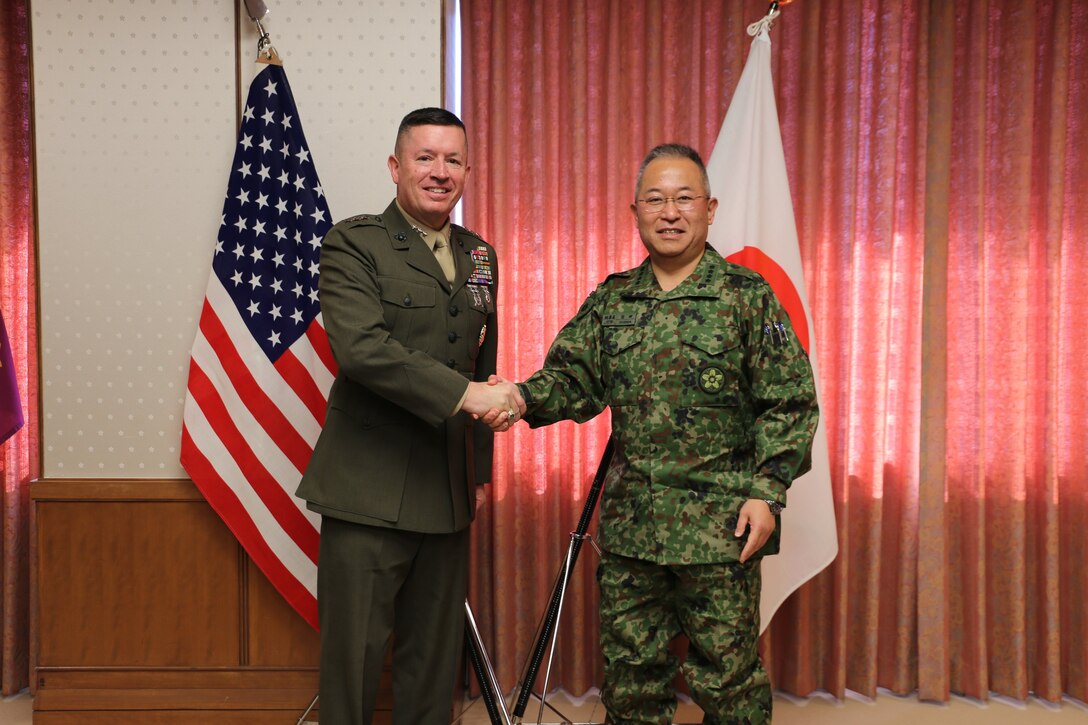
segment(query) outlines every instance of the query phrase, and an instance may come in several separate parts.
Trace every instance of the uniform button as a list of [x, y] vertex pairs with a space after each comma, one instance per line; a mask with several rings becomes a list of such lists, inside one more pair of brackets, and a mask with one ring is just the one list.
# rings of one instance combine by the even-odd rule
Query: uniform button
[[406, 306], [410, 306], [412, 301], [412, 299], [410, 295], [406, 295], [403, 300], [403, 304]]
[[457, 316], [459, 312], [459, 308], [455, 305], [451, 305], [449, 309], [449, 312], [451, 316]]
[[456, 342], [459, 338], [459, 337], [458, 333], [452, 331], [448, 333], [448, 338], [451, 343], [452, 343]]
[[456, 361], [453, 359], [449, 359], [447, 362], [447, 366], [452, 369], [456, 367]]

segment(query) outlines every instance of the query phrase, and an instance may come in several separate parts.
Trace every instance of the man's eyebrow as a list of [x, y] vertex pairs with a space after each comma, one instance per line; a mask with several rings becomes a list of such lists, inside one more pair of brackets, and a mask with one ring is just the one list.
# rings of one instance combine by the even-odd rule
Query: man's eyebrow
[[[656, 187], [651, 187], [651, 188], [644, 190], [642, 194], [657, 193], [664, 193], [660, 188]], [[686, 185], [676, 189], [677, 193], [685, 191], [693, 191], [694, 188]]]

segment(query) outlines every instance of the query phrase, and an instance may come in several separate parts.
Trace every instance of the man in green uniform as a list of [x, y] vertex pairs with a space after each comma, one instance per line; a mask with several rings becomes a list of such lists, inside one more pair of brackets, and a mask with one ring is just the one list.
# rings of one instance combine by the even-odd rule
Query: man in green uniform
[[395, 200], [380, 214], [353, 217], [334, 226], [322, 241], [320, 291], [324, 322], [339, 371], [330, 393], [326, 421], [297, 493], [322, 519], [318, 574], [318, 605], [321, 630], [320, 718], [326, 725], [363, 725], [371, 723], [387, 643], [393, 632], [393, 722], [397, 725], [445, 725], [449, 719], [463, 633], [468, 554], [468, 527], [475, 513], [476, 485], [490, 480], [492, 433], [475, 416], [497, 407], [505, 425], [524, 409], [514, 386], [486, 384], [496, 365], [498, 268], [494, 249], [472, 232], [450, 223], [448, 216], [462, 194], [469, 169], [465, 128], [456, 116], [442, 109], [426, 108], [409, 113], [402, 121], [388, 166], [397, 190]]
[[[787, 488], [807, 467], [818, 414], [811, 366], [770, 286], [756, 273], [723, 260], [705, 241], [717, 206], [700, 156], [689, 147], [672, 144], [654, 148], [641, 165], [632, 210], [649, 257], [639, 267], [608, 276], [555, 338], [542, 369], [519, 385], [527, 405], [524, 418], [533, 428], [569, 418], [582, 423], [611, 407], [615, 447], [601, 503], [599, 540], [603, 551], [599, 569], [601, 645], [605, 663], [604, 699], [611, 723], [664, 725], [671, 723], [677, 702], [671, 684], [678, 666], [668, 650], [669, 641], [682, 632], [691, 642], [682, 670], [693, 698], [705, 712], [705, 723], [769, 723], [772, 698], [768, 678], [757, 654], [760, 557], [778, 552], [777, 512], [785, 505]], [[495, 410], [484, 419], [509, 427]]]

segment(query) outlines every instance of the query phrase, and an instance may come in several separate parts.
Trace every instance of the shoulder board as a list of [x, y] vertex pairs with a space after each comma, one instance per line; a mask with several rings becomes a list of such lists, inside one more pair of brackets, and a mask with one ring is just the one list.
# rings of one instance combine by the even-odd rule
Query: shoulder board
[[451, 227], [455, 230], [460, 233], [465, 233], [472, 236], [476, 238], [482, 242], [486, 242], [481, 235], [474, 231], [460, 225], [451, 223]]
[[757, 272], [747, 267], [730, 262], [725, 261], [724, 266], [724, 274], [729, 275], [743, 277], [754, 281], [765, 282], [764, 278]]
[[348, 218], [340, 222], [340, 224], [350, 226], [358, 226], [362, 225], [386, 227], [381, 215], [363, 214]]
[[614, 279], [628, 279], [631, 277], [634, 270], [626, 270], [610, 273], [601, 284], [602, 285], [606, 284]]

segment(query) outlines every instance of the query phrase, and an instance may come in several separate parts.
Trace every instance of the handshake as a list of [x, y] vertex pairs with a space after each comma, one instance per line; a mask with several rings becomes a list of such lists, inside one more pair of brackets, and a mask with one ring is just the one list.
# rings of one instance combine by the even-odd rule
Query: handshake
[[526, 404], [519, 390], [515, 384], [496, 375], [491, 375], [486, 383], [470, 381], [467, 395], [461, 409], [487, 424], [493, 431], [507, 431], [526, 411]]

